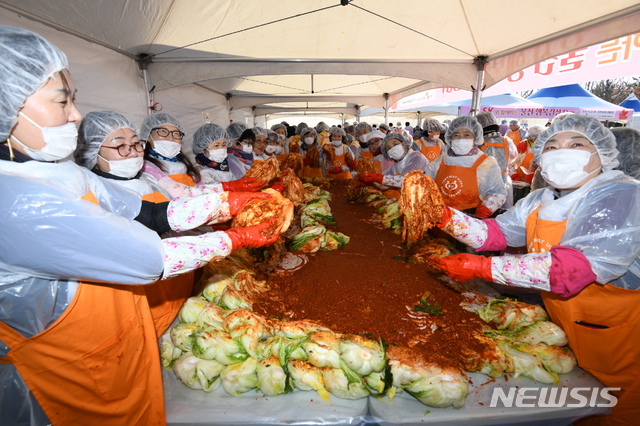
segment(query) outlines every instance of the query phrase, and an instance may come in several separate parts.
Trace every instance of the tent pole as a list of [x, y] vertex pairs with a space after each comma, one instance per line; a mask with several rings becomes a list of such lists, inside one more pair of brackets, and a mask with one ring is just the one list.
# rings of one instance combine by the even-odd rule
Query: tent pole
[[390, 94], [386, 93], [383, 95], [385, 100], [384, 105], [384, 109], [385, 113], [384, 116], [384, 120], [385, 124], [388, 123], [389, 104], [389, 95]]
[[356, 107], [356, 122], [360, 123], [360, 107], [358, 104]]
[[482, 95], [481, 93], [484, 88], [483, 85], [485, 68], [487, 63], [487, 59], [486, 56], [479, 56], [474, 59], [474, 63], [477, 67], [477, 73], [476, 86], [471, 86], [472, 90], [472, 97], [471, 108], [468, 116], [475, 116], [479, 110]]
[[147, 102], [146, 107], [147, 115], [150, 115], [154, 109], [154, 105], [152, 101], [151, 93], [155, 87], [151, 88], [150, 87], [149, 77], [148, 72], [148, 64], [153, 61], [153, 55], [146, 53], [141, 53], [136, 56], [136, 60], [142, 73], [145, 89], [145, 93]]
[[421, 120], [421, 115], [420, 111], [417, 111], [417, 126], [422, 127], [420, 126]]

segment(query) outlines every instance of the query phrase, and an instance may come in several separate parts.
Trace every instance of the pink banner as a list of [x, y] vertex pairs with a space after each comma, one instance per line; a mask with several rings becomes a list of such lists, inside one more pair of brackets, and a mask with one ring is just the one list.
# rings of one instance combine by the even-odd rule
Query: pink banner
[[[479, 111], [483, 111], [493, 112], [497, 117], [530, 118], [552, 118], [561, 113], [568, 112], [591, 116], [600, 120], [629, 120], [633, 115], [633, 109], [628, 109], [618, 110], [602, 108], [595, 109], [591, 108], [559, 107], [506, 107], [487, 105], [482, 105]], [[471, 107], [467, 105], [460, 107], [460, 115], [468, 115]]]

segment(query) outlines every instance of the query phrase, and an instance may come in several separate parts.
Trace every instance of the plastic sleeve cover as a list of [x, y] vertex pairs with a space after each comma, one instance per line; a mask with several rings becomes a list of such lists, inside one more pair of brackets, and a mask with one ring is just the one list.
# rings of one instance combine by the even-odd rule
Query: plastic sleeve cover
[[540, 189], [530, 193], [528, 196], [518, 201], [511, 209], [495, 218], [495, 220], [503, 234], [506, 240], [508, 246], [515, 247], [524, 247], [526, 244], [526, 231], [525, 227], [528, 216], [541, 202], [545, 189]]
[[159, 234], [166, 232], [171, 231], [171, 227], [168, 222], [167, 213], [169, 202], [155, 203], [147, 201], [142, 201], [142, 204], [140, 213], [135, 219], [133, 219]]
[[451, 219], [442, 229], [457, 240], [474, 249], [477, 249], [485, 245], [487, 240], [488, 230], [487, 226], [483, 220], [470, 217], [464, 213], [452, 208], [450, 208], [452, 215]]
[[523, 255], [515, 255], [491, 257], [491, 269], [494, 282], [505, 285], [527, 288], [533, 288], [548, 291], [550, 291], [549, 273], [552, 263], [552, 256], [550, 252], [544, 253], [531, 253]]
[[404, 175], [385, 175], [383, 178], [382, 184], [387, 186], [400, 188], [404, 179]]
[[225, 232], [221, 231], [217, 231], [197, 236], [187, 236], [172, 238], [161, 240], [165, 250], [165, 264], [164, 273], [162, 279], [170, 278], [204, 266], [208, 262], [219, 260], [229, 255], [233, 250], [231, 240]]
[[227, 221], [231, 218], [229, 211], [229, 204], [227, 203], [228, 193], [225, 192], [221, 193], [212, 193], [195, 197], [179, 198], [175, 198], [169, 202], [167, 213], [167, 219], [173, 231], [184, 231], [192, 229], [205, 224], [214, 223], [219, 223]]
[[482, 201], [482, 204], [494, 212], [503, 205], [507, 198], [506, 189], [501, 174], [500, 167], [494, 158], [488, 157], [479, 165], [476, 171], [477, 175], [479, 197]]
[[129, 284], [145, 284], [153, 282], [159, 277], [163, 269], [164, 250], [158, 234], [137, 222], [120, 216], [80, 198], [57, 183], [41, 179], [28, 179], [7, 174], [0, 177], [0, 224], [4, 233], [3, 244], [0, 244], [0, 266], [11, 273], [0, 282], [7, 283], [32, 276], [51, 279], [72, 279]]

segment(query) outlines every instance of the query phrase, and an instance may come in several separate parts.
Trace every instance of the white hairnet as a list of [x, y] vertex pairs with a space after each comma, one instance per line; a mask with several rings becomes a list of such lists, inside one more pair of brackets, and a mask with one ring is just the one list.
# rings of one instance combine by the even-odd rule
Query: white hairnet
[[206, 149], [208, 145], [217, 140], [224, 140], [228, 146], [231, 141], [227, 132], [227, 131], [220, 126], [212, 123], [209, 123], [202, 126], [194, 133], [192, 145], [192, 150], [195, 155], [202, 153], [204, 149]]
[[353, 125], [349, 125], [345, 126], [345, 132], [355, 132], [355, 126]]
[[457, 129], [464, 128], [469, 129], [474, 135], [475, 144], [479, 146], [483, 144], [484, 142], [483, 130], [479, 122], [474, 117], [468, 116], [461, 116], [454, 119], [450, 124], [445, 134], [445, 142], [449, 145], [451, 145], [451, 136]]
[[25, 100], [32, 94], [44, 83], [57, 72], [68, 68], [68, 62], [64, 53], [44, 38], [30, 31], [0, 24], [0, 141], [5, 141], [16, 122], [19, 110], [23, 107]]
[[280, 124], [274, 124], [270, 129], [275, 132], [278, 128], [280, 128], [284, 130], [286, 135], [287, 130], [286, 126], [284, 124], [278, 123]]
[[276, 142], [278, 139], [278, 134], [272, 131], [267, 131], [267, 136], [268, 140], [270, 138], [275, 140]]
[[308, 126], [306, 123], [302, 122], [301, 123], [300, 122], [296, 128], [296, 135], [301, 135], [302, 130], [306, 129]]
[[267, 131], [263, 128], [259, 127], [255, 127], [251, 129], [253, 132], [255, 136], [262, 135], [266, 137], [268, 136], [268, 135]]
[[171, 125], [176, 127], [180, 132], [185, 133], [184, 129], [178, 119], [167, 113], [161, 113], [155, 113], [150, 115], [144, 119], [141, 126], [139, 135], [138, 135], [141, 140], [148, 140], [150, 134], [153, 129], [159, 127], [163, 125]]
[[384, 157], [388, 160], [393, 160], [388, 156], [386, 146], [386, 141], [390, 139], [396, 139], [401, 141], [406, 149], [408, 150], [413, 142], [408, 140], [398, 133], [390, 133], [386, 135], [385, 135], [381, 145], [381, 151]]
[[517, 119], [513, 119], [509, 121], [509, 124], [512, 124], [519, 125], [519, 121]]
[[384, 133], [378, 130], [375, 130], [365, 135], [364, 136], [365, 142], [369, 142], [372, 139], [379, 138], [383, 139], [387, 136]]
[[548, 140], [555, 135], [562, 132], [571, 131], [579, 133], [583, 135], [590, 140], [595, 147], [602, 162], [602, 171], [608, 171], [614, 169], [619, 165], [618, 156], [618, 151], [616, 148], [616, 140], [612, 132], [603, 125], [596, 119], [592, 117], [576, 114], [569, 114], [563, 116], [554, 118], [550, 127], [543, 131], [536, 140], [534, 144], [533, 151], [536, 163], [540, 164], [540, 158], [544, 147]]
[[355, 140], [355, 138], [350, 134], [346, 134], [345, 140], [348, 144], [349, 143]]
[[370, 132], [373, 130], [371, 125], [366, 122], [362, 122], [358, 124], [355, 129], [356, 135], [361, 129], [365, 129], [369, 131]]
[[330, 129], [330, 128], [327, 124], [323, 122], [319, 122], [317, 126], [316, 127], [317, 132], [329, 131]]
[[640, 131], [633, 128], [620, 127], [611, 129], [611, 131], [615, 137], [619, 153], [618, 158], [620, 164], [617, 169], [634, 178], [640, 181]]
[[475, 117], [476, 119], [480, 124], [483, 128], [483, 129], [491, 125], [495, 125], [498, 129], [499, 127], [498, 121], [496, 117], [493, 113], [489, 111], [484, 111], [486, 112], [481, 112], [476, 115]]
[[389, 130], [389, 126], [383, 123], [378, 126], [379, 129], [383, 129], [388, 132]]
[[537, 125], [529, 128], [527, 134], [527, 138], [532, 139], [539, 137], [540, 133], [545, 129], [541, 126], [537, 126]]
[[308, 133], [312, 133], [314, 136], [314, 138], [317, 138], [317, 133], [315, 129], [311, 127], [306, 127], [308, 128], [301, 129], [300, 135], [302, 140]]
[[109, 135], [119, 129], [129, 128], [138, 134], [138, 128], [132, 122], [122, 115], [116, 112], [110, 111], [101, 111], [99, 112], [90, 112], [83, 118], [80, 124], [78, 134], [78, 143], [74, 155], [75, 163], [90, 170], [95, 166], [100, 148], [106, 140]]
[[448, 126], [451, 124], [452, 120], [450, 119], [446, 119], [444, 120], [443, 121], [443, 125]]
[[443, 132], [445, 129], [443, 125], [437, 120], [432, 118], [425, 118], [423, 122], [423, 126], [422, 127], [423, 131], [428, 132], [428, 131], [437, 132]]
[[336, 127], [332, 127], [329, 131], [329, 135], [339, 134], [342, 135], [343, 139], [346, 135], [346, 132], [341, 128]]
[[231, 123], [226, 129], [228, 136], [231, 141], [236, 140], [238, 140], [242, 134], [247, 128], [246, 126], [240, 123]]

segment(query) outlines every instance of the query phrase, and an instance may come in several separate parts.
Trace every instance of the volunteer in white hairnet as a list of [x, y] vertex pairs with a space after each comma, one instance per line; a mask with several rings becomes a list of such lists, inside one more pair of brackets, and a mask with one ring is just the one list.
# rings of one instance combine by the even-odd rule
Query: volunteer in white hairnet
[[229, 254], [236, 248], [271, 244], [260, 233], [269, 223], [257, 227], [161, 240], [157, 234], [134, 219], [140, 214], [140, 195], [115, 185], [70, 161], [56, 163], [76, 150], [76, 123], [82, 118], [75, 106], [75, 88], [68, 73], [66, 56], [45, 39], [29, 31], [0, 25], [0, 96], [3, 100], [0, 115], [0, 224], [5, 235], [0, 251], [0, 414], [3, 424], [110, 425], [135, 424], [166, 424], [156, 329], [143, 285], [178, 276]]
[[228, 147], [231, 140], [225, 129], [213, 123], [208, 123], [197, 129], [194, 135], [192, 143], [192, 150], [196, 156], [196, 160], [200, 166], [199, 171], [202, 177], [202, 181], [207, 184], [220, 183], [225, 187], [229, 185], [234, 185], [234, 182], [247, 182], [251, 185], [255, 185], [256, 181], [244, 177], [246, 173], [246, 169], [243, 162], [236, 156], [230, 153]]
[[221, 185], [216, 185], [217, 191], [193, 197], [172, 198], [156, 180], [141, 172], [144, 148], [144, 141], [140, 141], [137, 135], [137, 127], [121, 114], [110, 111], [88, 113], [81, 122], [79, 130], [78, 145], [74, 153], [76, 163], [91, 170], [103, 178], [110, 179], [112, 183], [129, 189], [139, 194], [142, 199], [141, 211], [136, 220], [159, 233], [190, 230], [205, 224], [225, 222], [231, 218], [230, 212], [238, 210], [233, 206], [242, 205], [252, 198], [265, 198], [261, 193], [241, 192], [222, 192]]
[[477, 216], [485, 218], [490, 216], [506, 202], [506, 189], [500, 172], [500, 168], [495, 159], [483, 153], [479, 148], [484, 143], [484, 139], [482, 127], [474, 117], [462, 116], [453, 120], [445, 133], [446, 152], [431, 163], [426, 168], [426, 172], [436, 183], [442, 192], [445, 204], [451, 207], [461, 210], [469, 210]]
[[301, 143], [300, 141], [299, 152], [303, 158], [303, 176], [310, 178], [320, 178], [324, 177], [324, 164], [325, 160], [324, 153], [317, 141], [318, 134], [314, 128], [305, 128], [300, 131]]
[[[367, 149], [367, 144], [365, 139], [365, 135], [369, 133], [373, 132], [373, 128], [369, 123], [365, 122], [361, 122], [356, 125], [354, 131], [354, 140], [350, 146], [352, 146], [356, 149], [360, 148], [361, 149]], [[360, 159], [361, 151], [356, 154], [356, 160]]]
[[272, 131], [268, 131], [267, 134], [265, 153], [268, 157], [273, 157], [277, 159], [279, 163], [285, 160], [286, 156], [284, 152], [284, 140], [280, 139], [279, 134]]
[[264, 160], [268, 159], [268, 155], [266, 155], [265, 150], [267, 143], [266, 141], [267, 137], [267, 130], [260, 127], [255, 127], [251, 129], [255, 136], [255, 140], [253, 144], [253, 151], [252, 149], [253, 156], [253, 160]]
[[[351, 146], [355, 155], [355, 159], [358, 160], [361, 158], [366, 158], [373, 159], [375, 156], [380, 154], [380, 151], [376, 154], [374, 153], [375, 149], [373, 149], [370, 146], [371, 141], [375, 141], [384, 139], [385, 135], [384, 133], [378, 130], [367, 131], [365, 127], [365, 132], [360, 136], [359, 141]], [[379, 148], [380, 144], [376, 147]]]
[[400, 199], [399, 189], [406, 174], [415, 170], [424, 170], [428, 164], [428, 161], [422, 153], [411, 149], [412, 141], [397, 133], [389, 133], [384, 138], [381, 145], [381, 152], [383, 157], [394, 162], [392, 166], [383, 171], [383, 173], [372, 173], [360, 175], [357, 178], [366, 184], [381, 184], [390, 188], [382, 192], [386, 197]]
[[480, 147], [483, 152], [496, 160], [500, 168], [502, 178], [505, 186], [507, 197], [506, 202], [501, 206], [504, 210], [512, 207], [514, 202], [513, 195], [513, 187], [511, 178], [508, 172], [509, 168], [518, 157], [518, 151], [513, 141], [509, 138], [500, 134], [498, 120], [492, 112], [480, 112], [475, 117], [483, 128], [484, 142]]
[[329, 143], [323, 146], [323, 150], [325, 157], [325, 162], [324, 166], [328, 177], [336, 179], [351, 179], [352, 177], [350, 170], [355, 169], [356, 165], [356, 155], [354, 154], [355, 148], [351, 147], [346, 144], [346, 134], [344, 130], [338, 127], [334, 127], [329, 130]]
[[317, 126], [315, 128], [317, 132], [318, 136], [317, 137], [317, 141], [320, 147], [322, 147], [330, 142], [330, 137], [329, 132], [330, 128], [327, 124], [323, 122], [319, 122]]
[[460, 282], [477, 277], [505, 285], [541, 289], [545, 306], [553, 320], [564, 329], [580, 366], [595, 376], [607, 386], [622, 388], [621, 392], [615, 392], [618, 401], [609, 417], [593, 418], [594, 424], [635, 424], [639, 415], [637, 402], [640, 397], [640, 347], [637, 343], [640, 333], [640, 183], [613, 168], [618, 166], [618, 152], [614, 135], [593, 117], [573, 114], [554, 119], [550, 127], [541, 133], [534, 145], [535, 160], [550, 187], [534, 191], [507, 212], [492, 220], [477, 220], [452, 209], [445, 208], [445, 218], [439, 226], [459, 240], [479, 251], [498, 251], [510, 246], [527, 248], [528, 254], [493, 257], [466, 254], [450, 256], [435, 262], [449, 275]]
[[444, 152], [444, 145], [440, 138], [440, 134], [445, 131], [445, 128], [438, 120], [430, 118], [425, 118], [422, 129], [423, 131], [421, 138], [415, 141], [419, 151], [426, 157], [429, 162], [432, 162]]
[[287, 129], [285, 125], [280, 123], [273, 125], [270, 129], [278, 135], [278, 140], [283, 141], [287, 140]]
[[509, 130], [506, 135], [508, 137], [517, 145], [526, 138], [526, 130], [521, 127], [519, 122], [516, 118], [509, 121]]
[[617, 148], [619, 152], [618, 159], [620, 164], [617, 169], [634, 178], [640, 180], [640, 133], [637, 129], [624, 127], [619, 127], [610, 129], [615, 136], [617, 144]]

